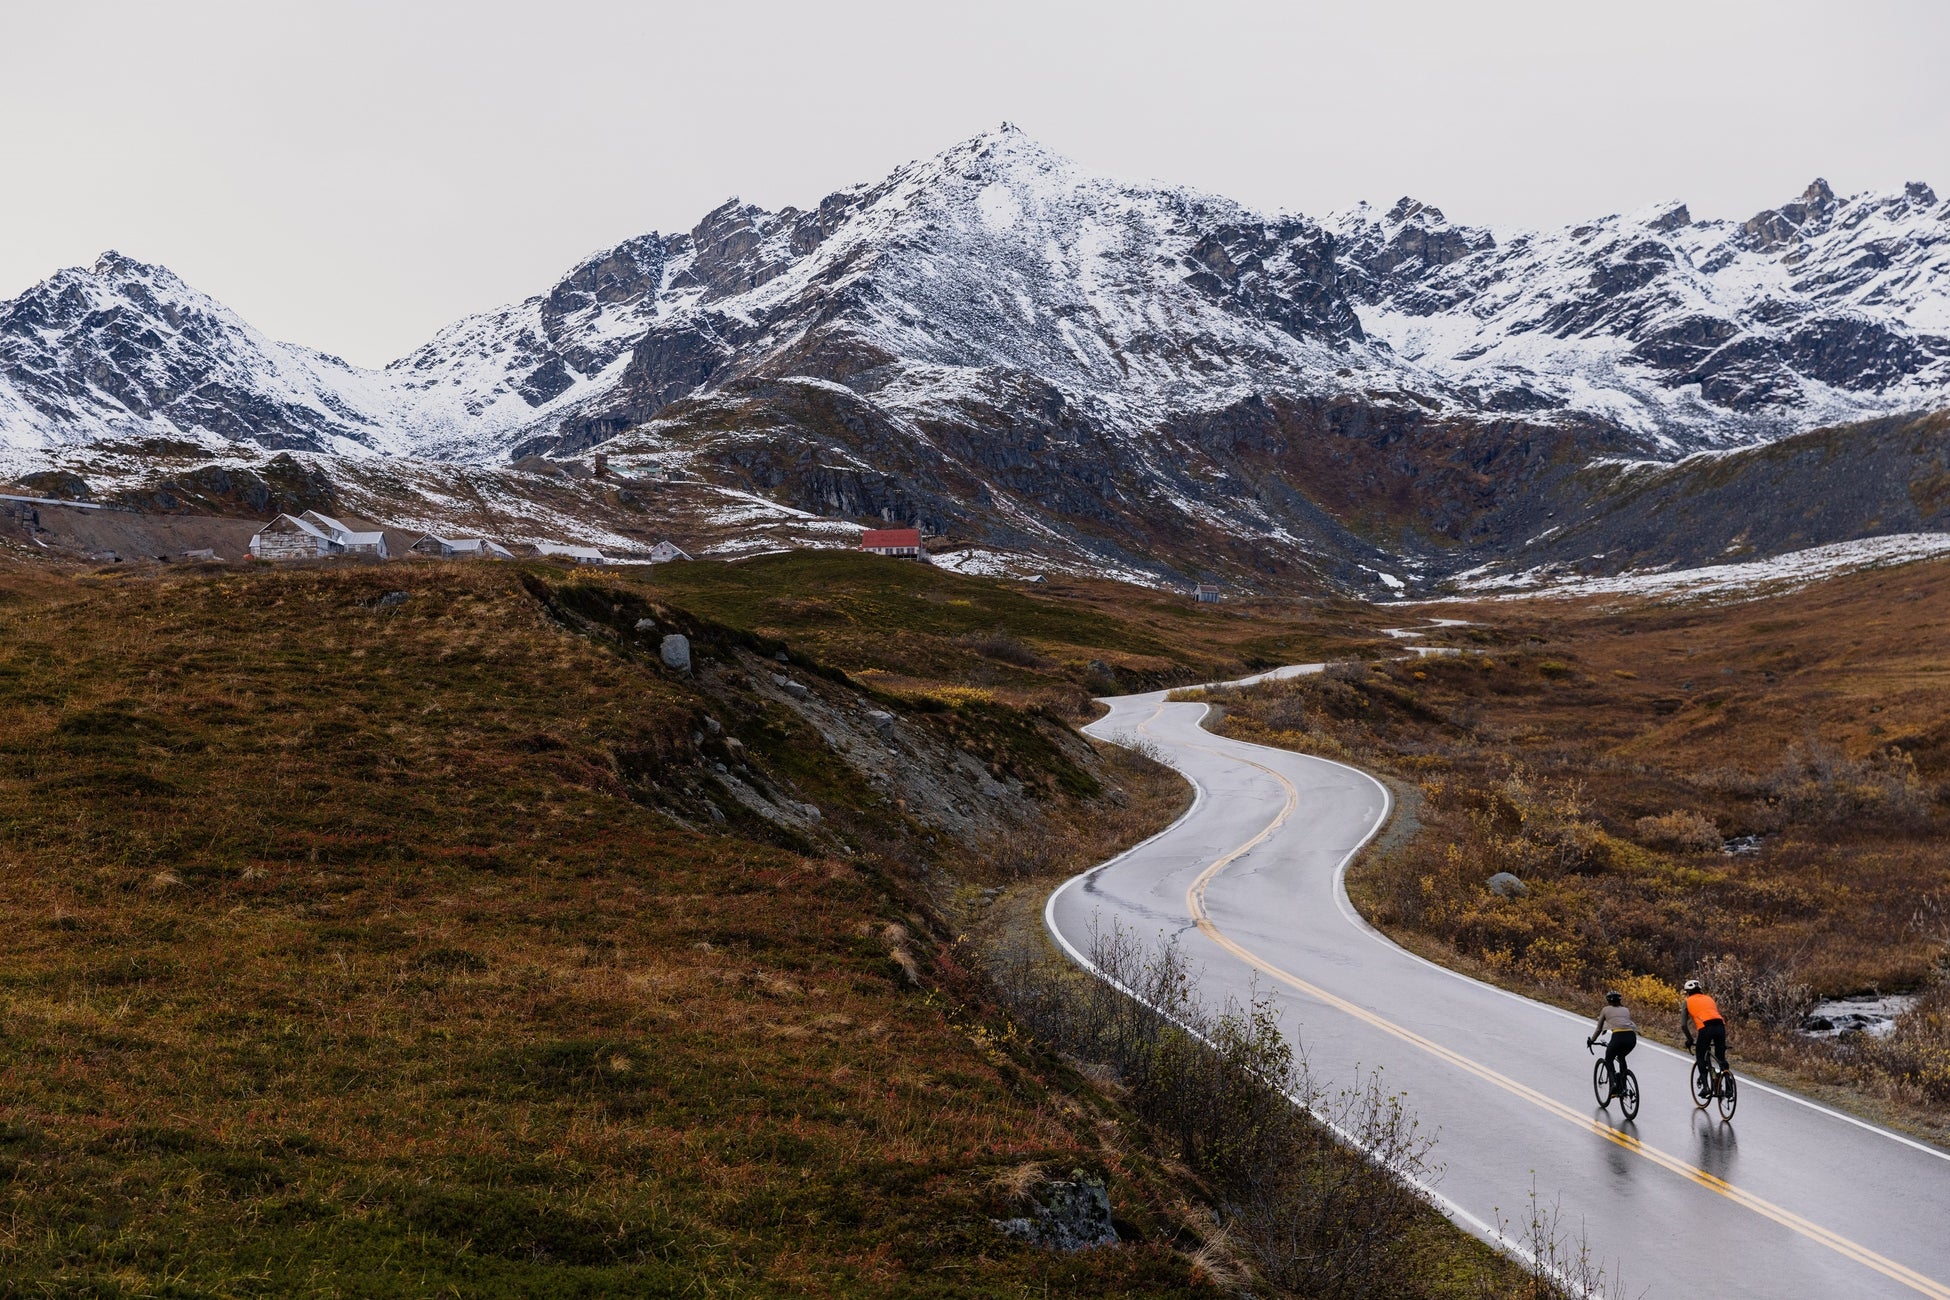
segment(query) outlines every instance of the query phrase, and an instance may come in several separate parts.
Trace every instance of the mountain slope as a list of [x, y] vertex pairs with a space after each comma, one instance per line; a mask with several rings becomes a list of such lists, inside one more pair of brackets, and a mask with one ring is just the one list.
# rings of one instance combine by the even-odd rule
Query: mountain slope
[[1934, 404], [1950, 383], [1950, 207], [1919, 183], [1897, 195], [1839, 198], [1819, 180], [1798, 200], [1741, 222], [1693, 221], [1683, 205], [1668, 204], [1555, 231], [1502, 233], [1450, 223], [1438, 209], [1404, 200], [1383, 215], [1365, 206], [1328, 220], [1261, 216], [1214, 195], [1097, 177], [1006, 126], [808, 208], [768, 212], [732, 200], [680, 235], [644, 235], [589, 257], [544, 294], [460, 321], [378, 373], [268, 338], [165, 270], [109, 253], [92, 268], [67, 270], [0, 307], [0, 434], [13, 446], [49, 445], [131, 432], [211, 433], [263, 444], [491, 461], [542, 447], [587, 446], [650, 418], [673, 400], [753, 375], [831, 378], [918, 416], [952, 412], [967, 389], [1035, 380], [1106, 423], [1132, 428], [1264, 393], [1408, 392], [1446, 412], [1610, 422], [1674, 451], [1747, 440], [1826, 422]]
[[1264, 217], [1218, 196], [1097, 177], [1006, 126], [799, 211], [725, 203], [686, 234], [641, 236], [585, 259], [545, 294], [461, 321], [380, 372], [270, 340], [166, 271], [111, 254], [90, 270], [66, 271], [0, 308], [0, 446], [32, 451], [161, 435], [231, 455], [233, 444], [486, 465], [602, 447], [618, 465], [652, 463], [815, 515], [912, 520], [970, 541], [1163, 576], [1206, 572], [1275, 583], [1292, 571], [1370, 587], [1481, 562], [1575, 509], [1593, 461], [1662, 459], [1767, 440], [1816, 425], [1950, 405], [1950, 208], [1919, 184], [1896, 196], [1837, 198], [1825, 184], [1745, 222], [1697, 222], [1675, 204], [1556, 231], [1511, 234], [1452, 224], [1437, 210], [1405, 200], [1386, 213]]
[[1819, 179], [1796, 201], [1741, 222], [1692, 220], [1684, 204], [1667, 204], [1562, 230], [1504, 235], [1449, 223], [1439, 210], [1404, 199], [1383, 216], [1364, 208], [1331, 220], [1365, 326], [1403, 357], [1474, 391], [1487, 403], [1538, 411], [1566, 408], [1596, 413], [1680, 449], [1735, 443], [1834, 421], [1942, 404], [1950, 387], [1950, 205], [1916, 182], [1899, 195], [1839, 198]]
[[109, 251], [90, 268], [65, 270], [0, 306], [0, 446], [34, 448], [134, 435], [174, 436], [193, 431], [280, 448], [342, 451], [405, 449], [388, 384], [334, 357], [269, 339], [213, 299], [191, 288], [169, 271]]

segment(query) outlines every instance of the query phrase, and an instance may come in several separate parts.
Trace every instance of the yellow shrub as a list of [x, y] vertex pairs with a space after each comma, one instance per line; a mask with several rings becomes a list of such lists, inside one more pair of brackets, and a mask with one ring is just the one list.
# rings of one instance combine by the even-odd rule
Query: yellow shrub
[[1642, 1014], [1655, 1011], [1677, 1012], [1680, 1002], [1678, 991], [1671, 983], [1653, 975], [1635, 974], [1624, 978], [1614, 987], [1622, 994], [1625, 1006]]

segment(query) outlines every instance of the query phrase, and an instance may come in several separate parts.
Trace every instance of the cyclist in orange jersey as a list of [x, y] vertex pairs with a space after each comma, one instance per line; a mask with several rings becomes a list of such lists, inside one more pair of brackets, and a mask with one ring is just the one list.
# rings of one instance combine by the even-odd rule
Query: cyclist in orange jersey
[[1726, 1024], [1713, 998], [1705, 992], [1698, 979], [1688, 979], [1683, 986], [1684, 995], [1680, 1019], [1686, 1047], [1695, 1051], [1696, 1067], [1703, 1073], [1706, 1067], [1708, 1050], [1712, 1049], [1722, 1072], [1729, 1069], [1726, 1053], [1727, 1041]]

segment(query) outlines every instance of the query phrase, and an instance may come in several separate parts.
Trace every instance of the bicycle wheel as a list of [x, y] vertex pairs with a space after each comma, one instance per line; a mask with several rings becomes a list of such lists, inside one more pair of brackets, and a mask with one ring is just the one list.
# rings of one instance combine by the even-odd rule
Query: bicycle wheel
[[1622, 1089], [1620, 1099], [1623, 1118], [1628, 1121], [1635, 1120], [1639, 1107], [1639, 1089], [1637, 1075], [1627, 1067], [1623, 1073]]
[[1693, 1101], [1697, 1109], [1704, 1110], [1713, 1101], [1710, 1075], [1706, 1067], [1696, 1064], [1691, 1076]]
[[1600, 1057], [1594, 1064], [1593, 1079], [1593, 1091], [1598, 1104], [1603, 1108], [1608, 1108], [1610, 1099], [1610, 1078], [1606, 1060]]
[[1720, 1077], [1720, 1094], [1718, 1098], [1718, 1110], [1723, 1121], [1729, 1121], [1733, 1118], [1737, 1103], [1737, 1087], [1735, 1077], [1730, 1070]]

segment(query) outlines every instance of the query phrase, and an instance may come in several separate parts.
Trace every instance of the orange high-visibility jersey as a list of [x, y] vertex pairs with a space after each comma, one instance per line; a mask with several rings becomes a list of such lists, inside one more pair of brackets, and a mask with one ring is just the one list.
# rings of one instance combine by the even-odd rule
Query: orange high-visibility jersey
[[1695, 1029], [1702, 1028], [1707, 1021], [1722, 1018], [1715, 1002], [1709, 995], [1701, 992], [1688, 995], [1685, 1000], [1685, 1010]]

